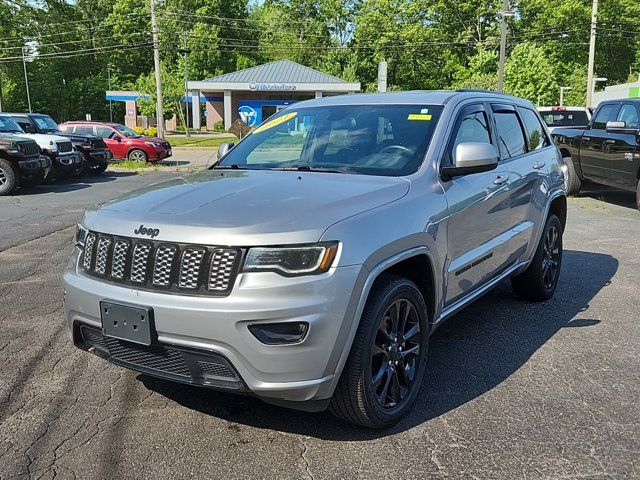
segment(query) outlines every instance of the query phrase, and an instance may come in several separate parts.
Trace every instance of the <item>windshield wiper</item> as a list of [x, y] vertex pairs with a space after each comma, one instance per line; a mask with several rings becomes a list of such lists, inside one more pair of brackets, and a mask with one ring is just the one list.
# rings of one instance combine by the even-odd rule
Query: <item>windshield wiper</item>
[[247, 167], [240, 164], [234, 163], [236, 164], [226, 165], [216, 165], [212, 168], [215, 169], [225, 169], [244, 170], [255, 170]]
[[359, 174], [349, 169], [334, 169], [318, 167], [312, 167], [308, 165], [294, 165], [292, 166], [284, 167], [280, 167], [274, 168], [274, 170], [293, 171], [305, 171], [312, 172], [329, 173], [352, 174]]

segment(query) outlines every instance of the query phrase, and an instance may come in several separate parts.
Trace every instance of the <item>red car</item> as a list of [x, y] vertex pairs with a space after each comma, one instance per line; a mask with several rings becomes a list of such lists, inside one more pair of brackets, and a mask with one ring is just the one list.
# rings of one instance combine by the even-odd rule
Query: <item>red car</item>
[[96, 135], [103, 138], [109, 149], [113, 154], [114, 158], [125, 159], [136, 161], [155, 163], [171, 156], [172, 152], [170, 143], [165, 140], [155, 137], [150, 137], [141, 135], [125, 125], [114, 123], [88, 122], [67, 122], [59, 125], [60, 130], [71, 133], [90, 134]]

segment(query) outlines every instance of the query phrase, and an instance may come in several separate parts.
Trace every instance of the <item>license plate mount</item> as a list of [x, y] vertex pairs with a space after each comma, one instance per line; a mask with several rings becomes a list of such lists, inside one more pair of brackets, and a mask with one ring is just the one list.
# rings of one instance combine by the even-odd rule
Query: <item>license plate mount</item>
[[114, 338], [148, 346], [151, 345], [154, 336], [153, 311], [152, 307], [145, 307], [115, 303], [107, 301], [101, 301], [100, 306], [103, 335]]

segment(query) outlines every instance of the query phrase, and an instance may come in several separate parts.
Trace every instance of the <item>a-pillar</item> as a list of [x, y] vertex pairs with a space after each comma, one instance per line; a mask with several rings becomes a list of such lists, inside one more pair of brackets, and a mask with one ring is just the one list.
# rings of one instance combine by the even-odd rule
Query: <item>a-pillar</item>
[[315, 91], [315, 98], [318, 99], [323, 97], [323, 92], [321, 91]]
[[201, 122], [200, 99], [200, 90], [191, 90], [192, 110], [192, 128], [195, 130], [200, 130], [201, 126]]
[[232, 123], [232, 98], [230, 90], [224, 90], [223, 99], [224, 122], [224, 126], [225, 130], [230, 130]]

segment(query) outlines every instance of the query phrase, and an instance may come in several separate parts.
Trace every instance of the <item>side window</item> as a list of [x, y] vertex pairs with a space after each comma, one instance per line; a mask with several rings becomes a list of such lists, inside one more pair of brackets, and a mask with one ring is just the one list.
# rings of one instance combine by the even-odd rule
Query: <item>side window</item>
[[524, 124], [525, 129], [528, 142], [528, 146], [530, 151], [544, 148], [550, 144], [549, 140], [541, 123], [537, 114], [533, 111], [522, 107], [519, 111]]
[[93, 127], [91, 126], [77, 126], [75, 130], [75, 133], [83, 134], [87, 134], [92, 135], [93, 133]]
[[100, 126], [96, 126], [95, 129], [96, 135], [104, 139], [106, 139], [111, 138], [114, 133], [113, 130], [108, 127]]
[[637, 109], [633, 105], [629, 104], [624, 104], [620, 110], [617, 116], [616, 120], [625, 122], [627, 128], [640, 128], [640, 123]]
[[457, 124], [450, 145], [449, 156], [453, 163], [456, 148], [459, 144], [469, 142], [478, 142], [491, 143], [491, 139], [489, 130], [487, 117], [484, 111], [478, 110], [469, 111], [458, 118]]
[[494, 116], [496, 124], [496, 133], [498, 140], [501, 158], [506, 159], [520, 155], [526, 152], [526, 144], [521, 125], [515, 112], [505, 111], [494, 112]]
[[607, 104], [599, 108], [593, 121], [591, 129], [595, 129], [604, 130], [608, 121], [612, 120], [618, 105], [614, 104]]
[[21, 127], [24, 132], [32, 134], [37, 133], [35, 129], [31, 123], [27, 120], [25, 119], [20, 118], [16, 119], [16, 123]]

